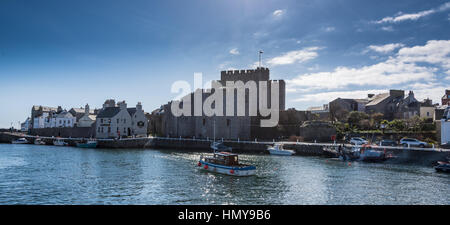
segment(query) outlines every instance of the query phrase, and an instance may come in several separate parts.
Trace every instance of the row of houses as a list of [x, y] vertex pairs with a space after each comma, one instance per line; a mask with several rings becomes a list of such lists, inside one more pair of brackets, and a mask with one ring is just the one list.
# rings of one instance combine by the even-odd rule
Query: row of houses
[[140, 102], [134, 107], [128, 108], [127, 103], [123, 101], [116, 103], [114, 99], [107, 99], [101, 109], [90, 109], [88, 104], [83, 108], [72, 108], [69, 110], [62, 109], [61, 107], [33, 106], [31, 112], [31, 117], [27, 118], [25, 122], [21, 124], [22, 131], [33, 131], [33, 133], [38, 133], [43, 129], [47, 129], [66, 128], [73, 129], [74, 133], [81, 133], [75, 131], [85, 128], [91, 128], [96, 138], [114, 138], [128, 136], [147, 136], [148, 121], [144, 111]]
[[389, 90], [389, 92], [377, 94], [370, 94], [365, 98], [361, 99], [347, 98], [337, 98], [329, 103], [319, 107], [311, 107], [306, 110], [318, 115], [320, 119], [325, 120], [329, 119], [333, 121], [338, 120], [344, 120], [349, 112], [355, 111], [364, 112], [368, 114], [381, 113], [385, 119], [389, 120], [398, 119], [409, 119], [416, 116], [437, 120], [441, 119], [444, 111], [450, 103], [450, 90], [446, 90], [445, 94], [442, 98], [442, 105], [437, 104], [433, 104], [431, 99], [427, 99], [420, 101], [415, 98], [413, 90], [406, 95], [404, 90]]

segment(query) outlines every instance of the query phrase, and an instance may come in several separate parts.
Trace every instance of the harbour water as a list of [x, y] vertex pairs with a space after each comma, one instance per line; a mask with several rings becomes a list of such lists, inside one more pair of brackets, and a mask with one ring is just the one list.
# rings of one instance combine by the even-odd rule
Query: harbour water
[[377, 164], [355, 162], [350, 165], [344, 162], [318, 157], [290, 157], [263, 155], [241, 155], [239, 159], [257, 166], [257, 175], [252, 177], [234, 177], [200, 171], [196, 165], [201, 153], [185, 152], [177, 150], [129, 149], [83, 149], [68, 147], [0, 144], [0, 204], [446, 204], [450, 204], [450, 175], [435, 172], [431, 166], [403, 165], [385, 163]]

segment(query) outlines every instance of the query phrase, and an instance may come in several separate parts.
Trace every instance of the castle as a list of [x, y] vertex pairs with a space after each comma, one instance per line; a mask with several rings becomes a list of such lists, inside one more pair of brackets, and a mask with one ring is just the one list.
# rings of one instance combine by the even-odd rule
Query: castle
[[[206, 116], [203, 111], [201, 116], [194, 113], [195, 100], [195, 96], [201, 96], [202, 104], [215, 92], [207, 90], [199, 89], [184, 97], [191, 100], [191, 112], [190, 116], [174, 116], [172, 112], [172, 104], [175, 104], [174, 100], [152, 112], [150, 120], [151, 132], [159, 135], [173, 137], [183, 137], [210, 138], [239, 140], [249, 140], [255, 137], [256, 130], [260, 128], [261, 120], [266, 119], [259, 114], [253, 115], [250, 114], [250, 107], [253, 100], [259, 110], [260, 96], [261, 90], [267, 90], [268, 101], [267, 106], [272, 108], [271, 97], [272, 85], [277, 84], [279, 92], [279, 102], [278, 111], [284, 111], [285, 107], [285, 84], [284, 80], [270, 80], [270, 72], [268, 68], [259, 67], [254, 70], [245, 70], [221, 71], [221, 79], [212, 82], [214, 87], [214, 83], [226, 86], [229, 81], [235, 82], [240, 81], [244, 83], [251, 81], [256, 81], [256, 100], [250, 97], [251, 93], [247, 88], [245, 91], [245, 99], [243, 102], [238, 100], [237, 91], [234, 89], [234, 106], [228, 105], [234, 113], [231, 117], [227, 112], [227, 99], [226, 88], [218, 89], [223, 91], [223, 112], [222, 116]], [[239, 116], [237, 111], [239, 107], [244, 107], [245, 111], [245, 116]], [[267, 83], [267, 89], [260, 88], [260, 82]]]

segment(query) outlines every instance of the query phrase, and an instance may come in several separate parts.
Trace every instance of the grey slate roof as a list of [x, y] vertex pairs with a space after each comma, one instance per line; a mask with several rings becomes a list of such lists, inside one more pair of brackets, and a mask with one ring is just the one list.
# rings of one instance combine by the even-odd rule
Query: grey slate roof
[[98, 115], [97, 114], [97, 118], [111, 118], [118, 114], [120, 112], [120, 108], [118, 107], [108, 107], [100, 111]]
[[375, 95], [373, 98], [366, 106], [370, 106], [379, 104], [380, 103], [389, 97], [390, 97], [390, 94], [388, 93], [383, 93], [381, 94]]
[[128, 113], [132, 116], [135, 114], [136, 110], [136, 108], [127, 108]]

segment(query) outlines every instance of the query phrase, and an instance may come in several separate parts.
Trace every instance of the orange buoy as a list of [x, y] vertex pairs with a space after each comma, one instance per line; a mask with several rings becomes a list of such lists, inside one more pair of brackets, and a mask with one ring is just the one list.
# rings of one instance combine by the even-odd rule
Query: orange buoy
[[351, 166], [351, 163], [349, 161], [348, 165]]
[[201, 162], [198, 162], [198, 166], [200, 167], [202, 165]]
[[208, 165], [205, 165], [204, 168], [207, 169], [208, 169]]
[[234, 170], [230, 170], [230, 174], [234, 174]]

